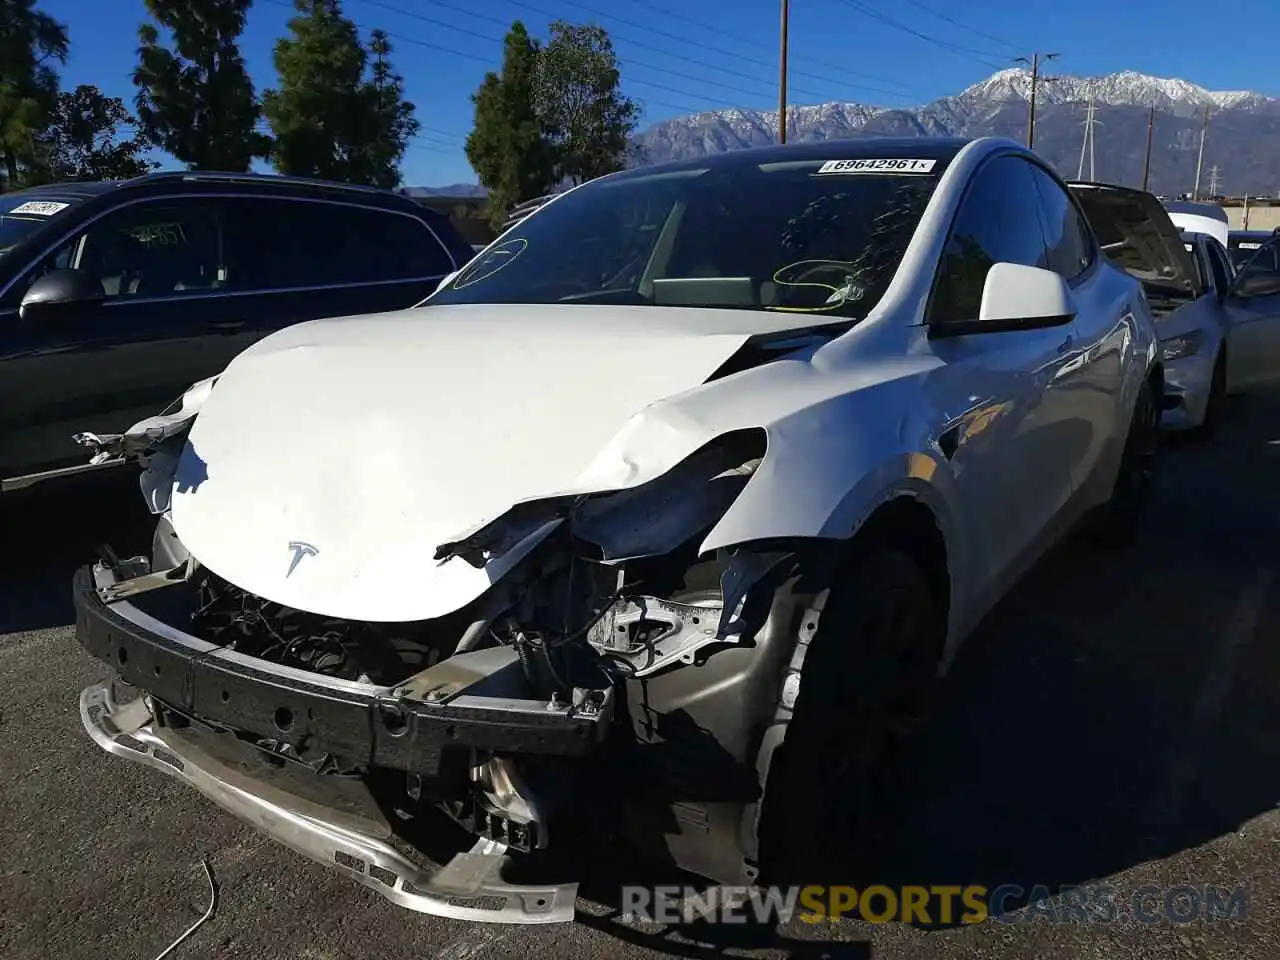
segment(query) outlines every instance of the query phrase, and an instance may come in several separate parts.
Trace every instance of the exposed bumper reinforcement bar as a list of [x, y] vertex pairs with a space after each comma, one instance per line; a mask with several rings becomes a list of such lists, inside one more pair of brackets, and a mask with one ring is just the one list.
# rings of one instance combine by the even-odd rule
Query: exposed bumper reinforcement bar
[[518, 754], [584, 756], [594, 753], [607, 735], [613, 715], [613, 690], [607, 690], [602, 703], [557, 704], [522, 697], [523, 674], [515, 651], [506, 647], [477, 650], [447, 658], [415, 677], [416, 683], [393, 688], [330, 677], [264, 661], [209, 642], [152, 616], [131, 602], [140, 585], [158, 579], [175, 585], [184, 578], [170, 573], [144, 575], [122, 582], [114, 571], [99, 564], [76, 571], [73, 587], [78, 639], [90, 654], [111, 665], [125, 682], [146, 690], [162, 703], [208, 723], [271, 738], [283, 735], [362, 764], [431, 775], [445, 750], [458, 747]]
[[343, 872], [398, 905], [422, 913], [461, 920], [518, 924], [564, 923], [573, 920], [577, 884], [511, 885], [502, 880], [500, 871], [506, 852], [505, 845], [484, 839], [437, 871], [422, 868], [389, 844], [390, 826], [375, 812], [332, 809], [250, 777], [173, 731], [158, 727], [145, 697], [121, 706], [113, 697], [111, 681], [87, 687], [80, 697], [81, 720], [90, 737], [108, 753], [141, 762], [186, 783], [235, 816], [310, 859]]

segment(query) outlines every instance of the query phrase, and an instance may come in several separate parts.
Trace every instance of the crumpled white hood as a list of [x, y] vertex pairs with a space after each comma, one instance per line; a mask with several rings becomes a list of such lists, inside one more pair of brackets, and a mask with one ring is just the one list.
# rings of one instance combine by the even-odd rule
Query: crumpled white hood
[[[789, 318], [754, 312], [613, 307], [439, 306], [369, 317], [320, 321], [286, 329], [245, 352], [226, 370], [195, 420], [177, 474], [171, 508], [176, 531], [192, 554], [215, 573], [248, 591], [285, 605], [337, 617], [375, 621], [423, 620], [457, 610], [481, 594], [519, 558], [511, 554], [481, 571], [460, 560], [434, 561], [436, 546], [503, 514], [518, 501], [579, 489], [579, 478], [598, 483], [602, 470], [591, 462], [634, 415], [653, 402], [700, 385], [754, 333], [780, 328]], [[649, 459], [647, 470], [666, 469], [703, 442], [699, 431], [673, 424], [671, 449]], [[649, 479], [623, 462], [624, 485]]]

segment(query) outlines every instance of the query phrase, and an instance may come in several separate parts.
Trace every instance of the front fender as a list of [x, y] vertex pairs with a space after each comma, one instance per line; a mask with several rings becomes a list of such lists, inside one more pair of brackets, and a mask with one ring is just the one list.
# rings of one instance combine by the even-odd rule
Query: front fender
[[[877, 507], [896, 496], [915, 496], [931, 509], [949, 543], [957, 533], [950, 468], [938, 449], [928, 423], [888, 417], [878, 411], [910, 409], [872, 392], [833, 397], [767, 427], [767, 452], [750, 481], [700, 545], [703, 552], [760, 540], [799, 538], [843, 539], [851, 536]], [[897, 389], [912, 389], [908, 381]]]

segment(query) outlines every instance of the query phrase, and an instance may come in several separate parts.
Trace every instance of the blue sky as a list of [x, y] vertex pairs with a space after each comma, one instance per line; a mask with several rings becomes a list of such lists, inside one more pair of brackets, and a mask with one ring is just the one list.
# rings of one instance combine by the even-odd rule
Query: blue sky
[[[1132, 69], [1159, 76], [1183, 78], [1213, 89], [1249, 89], [1280, 96], [1280, 77], [1264, 67], [1274, 59], [1274, 38], [1280, 28], [1280, 5], [1252, 0], [1218, 0], [1210, 7], [1190, 0], [970, 0], [791, 0], [790, 47], [791, 103], [850, 100], [887, 106], [913, 106], [952, 93], [1009, 65], [1011, 58], [1037, 50], [1061, 54], [1053, 68], [1083, 76]], [[396, 63], [423, 128], [406, 155], [403, 170], [406, 186], [475, 182], [461, 145], [473, 119], [470, 97], [486, 71], [499, 67], [504, 29], [517, 18], [539, 37], [554, 18], [597, 23], [609, 29], [621, 60], [625, 92], [644, 104], [643, 125], [691, 112], [731, 106], [775, 110], [780, 0], [345, 0], [345, 13], [363, 28], [381, 27], [391, 34]], [[42, 0], [40, 7], [70, 27], [71, 57], [64, 71], [64, 87], [89, 82], [132, 105], [134, 90], [129, 79], [145, 9], [142, 0]], [[259, 90], [276, 82], [271, 49], [291, 17], [291, 0], [256, 0], [241, 47]]]

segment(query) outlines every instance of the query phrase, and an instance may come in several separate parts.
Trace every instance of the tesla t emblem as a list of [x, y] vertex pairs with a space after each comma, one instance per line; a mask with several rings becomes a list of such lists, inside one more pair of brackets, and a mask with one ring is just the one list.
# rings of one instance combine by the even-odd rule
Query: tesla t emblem
[[288, 548], [292, 551], [292, 557], [286, 574], [286, 578], [290, 577], [300, 563], [306, 557], [318, 555], [318, 548], [308, 543], [301, 541], [293, 541], [288, 544]]

